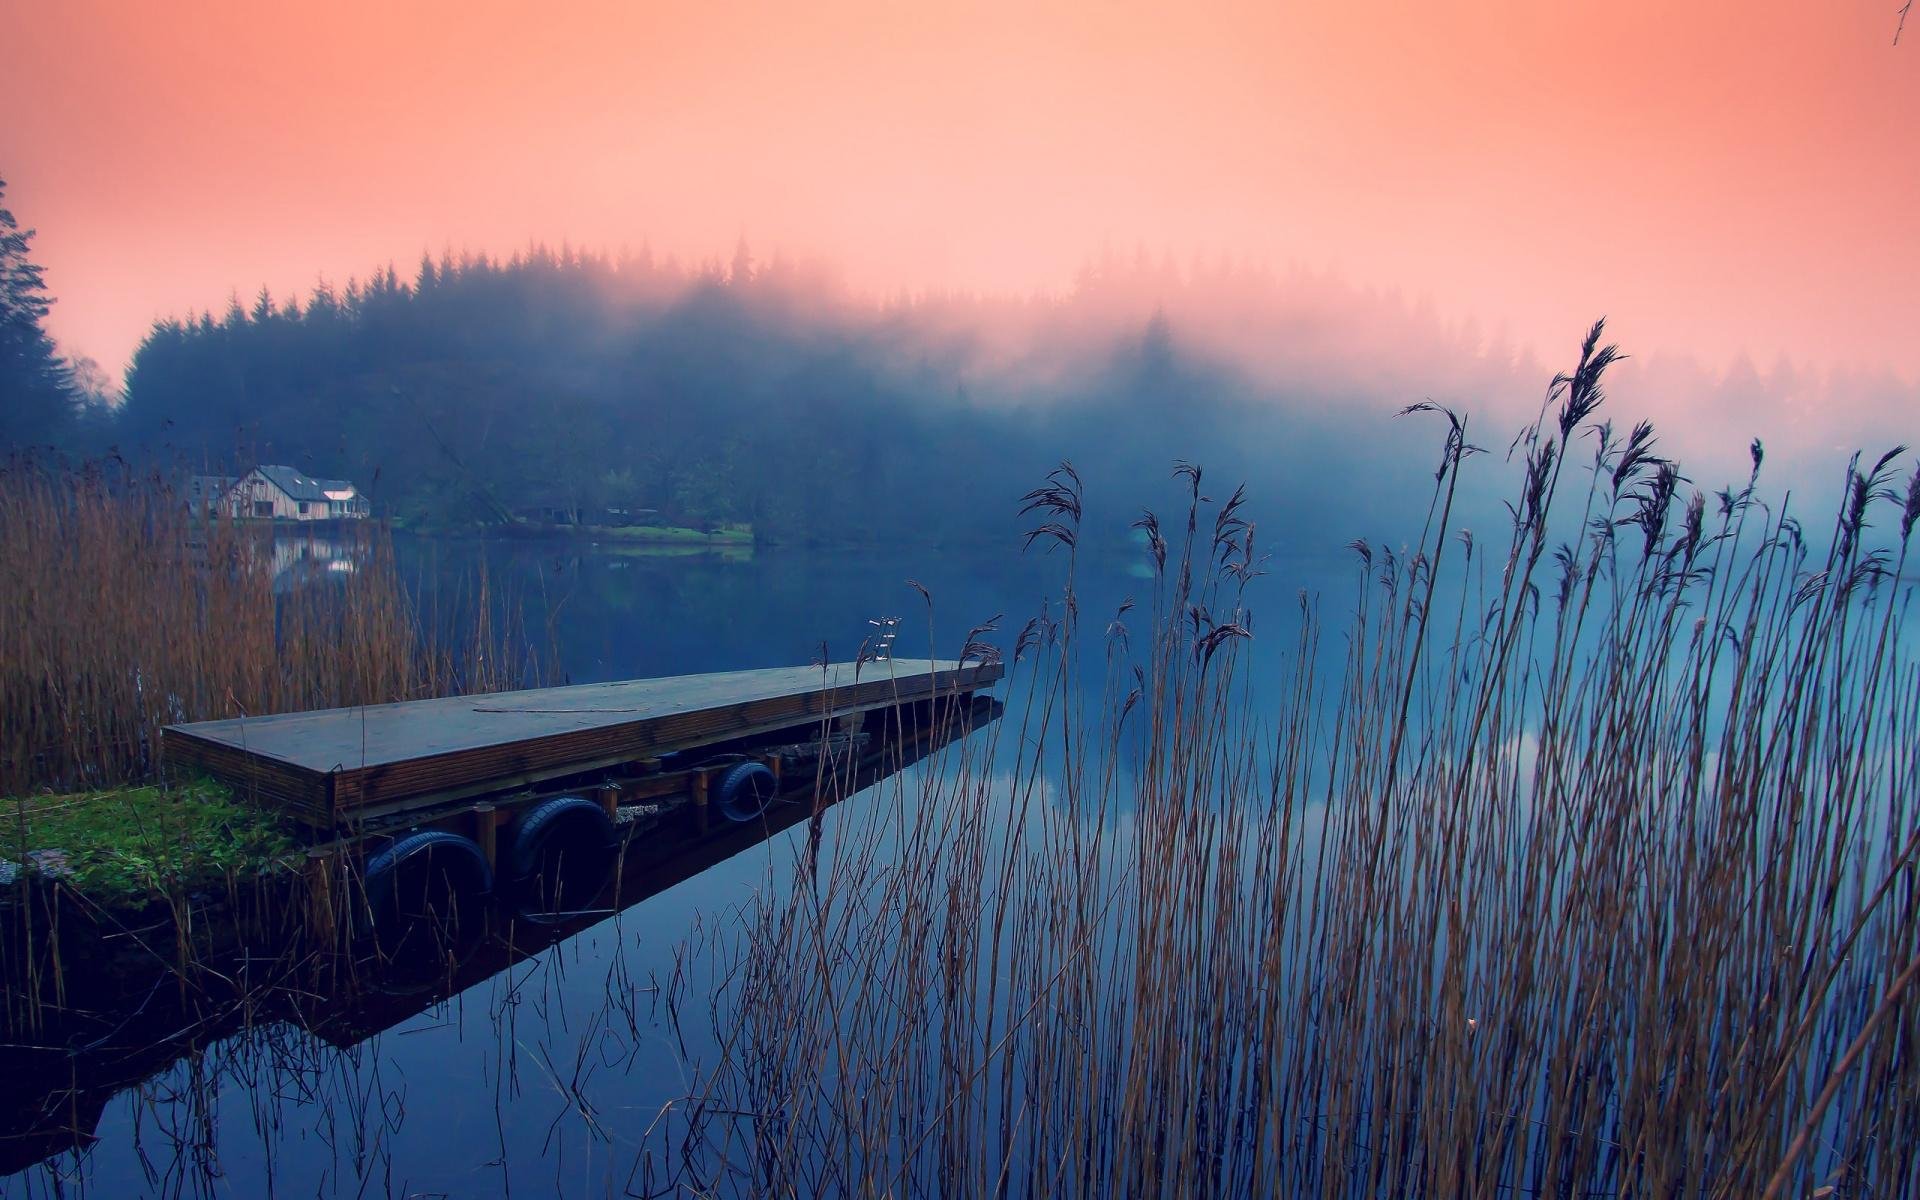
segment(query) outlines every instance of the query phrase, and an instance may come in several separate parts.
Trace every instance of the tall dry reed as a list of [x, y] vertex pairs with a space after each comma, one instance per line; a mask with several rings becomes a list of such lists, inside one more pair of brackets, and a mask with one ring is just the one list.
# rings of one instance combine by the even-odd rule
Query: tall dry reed
[[271, 529], [194, 517], [165, 481], [112, 463], [71, 468], [17, 459], [0, 471], [0, 796], [42, 788], [95, 788], [150, 777], [157, 768], [158, 730], [167, 723], [383, 702], [520, 685], [539, 668], [497, 624], [485, 575], [456, 604], [460, 618], [433, 609], [424, 617], [402, 583], [387, 530], [373, 522], [348, 526], [339, 536], [353, 540], [352, 569], [322, 582], [275, 591]]
[[[1905, 1196], [1920, 1192], [1920, 669], [1903, 626], [1920, 478], [1894, 479], [1895, 455], [1848, 469], [1845, 504], [1816, 541], [1788, 506], [1766, 507], [1749, 481], [1714, 498], [1689, 493], [1644, 424], [1623, 437], [1595, 419], [1613, 352], [1597, 327], [1510, 454], [1521, 472], [1509, 531], [1490, 545], [1455, 528], [1455, 486], [1477, 449], [1450, 412], [1428, 523], [1410, 555], [1359, 545], [1357, 600], [1341, 641], [1330, 640], [1309, 597], [1283, 677], [1257, 710], [1246, 658], [1248, 585], [1262, 564], [1238, 494], [1214, 506], [1192, 467], [1183, 522], [1141, 521], [1157, 583], [1148, 612], [1121, 612], [1089, 638], [1074, 587], [1081, 481], [1065, 468], [1028, 499], [1066, 558], [1064, 603], [1020, 634], [1012, 685], [1024, 722], [860, 810], [842, 810], [817, 866], [794, 887], [767, 887], [745, 908], [740, 954], [717, 973], [709, 1002], [722, 1049], [635, 1164], [638, 1193], [845, 1196]], [[1105, 655], [1107, 690], [1091, 696], [1078, 683], [1088, 655]]]

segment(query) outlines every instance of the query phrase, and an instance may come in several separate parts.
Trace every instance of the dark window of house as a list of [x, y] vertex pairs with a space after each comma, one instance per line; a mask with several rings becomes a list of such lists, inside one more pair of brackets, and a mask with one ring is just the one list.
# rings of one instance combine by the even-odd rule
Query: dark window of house
[[309, 510], [308, 502], [298, 502], [298, 512], [302, 515], [306, 515]]
[[256, 500], [253, 504], [253, 512], [256, 517], [271, 517], [274, 511], [272, 500]]

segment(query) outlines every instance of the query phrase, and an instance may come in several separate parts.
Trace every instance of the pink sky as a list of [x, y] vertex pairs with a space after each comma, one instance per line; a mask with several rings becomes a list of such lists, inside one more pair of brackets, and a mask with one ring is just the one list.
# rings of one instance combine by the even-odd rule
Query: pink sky
[[1920, 301], [1920, 42], [1893, 47], [1893, 0], [1823, 3], [1528, 0], [1367, 4], [987, 6], [638, 4], [123, 4], [59, 0], [16, 7], [0, 87], [0, 172], [59, 300], [51, 326], [64, 347], [118, 370], [155, 316], [224, 305], [229, 292], [298, 291], [393, 260], [408, 274], [423, 248], [511, 250], [533, 238], [726, 257], [735, 240], [831, 259], [860, 288], [1061, 289], [1102, 246], [1297, 262], [1417, 297], [1562, 356], [1597, 313], [1635, 351], [1682, 350], [1721, 364], [1739, 352], [1912, 375]]

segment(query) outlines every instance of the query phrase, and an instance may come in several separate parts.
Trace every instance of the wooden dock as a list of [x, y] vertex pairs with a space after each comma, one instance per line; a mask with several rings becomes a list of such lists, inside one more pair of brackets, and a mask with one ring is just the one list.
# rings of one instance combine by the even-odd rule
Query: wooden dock
[[741, 671], [571, 686], [175, 725], [163, 730], [163, 751], [168, 768], [208, 774], [318, 830], [353, 830], [371, 822], [627, 764], [787, 730], [809, 733], [831, 720], [930, 699], [966, 696], [995, 683], [1003, 673], [999, 664], [897, 660]]

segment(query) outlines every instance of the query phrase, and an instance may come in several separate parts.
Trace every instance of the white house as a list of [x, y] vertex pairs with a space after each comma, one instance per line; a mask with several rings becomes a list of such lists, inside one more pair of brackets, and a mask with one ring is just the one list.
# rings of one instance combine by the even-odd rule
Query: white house
[[316, 479], [285, 465], [260, 465], [240, 478], [225, 494], [221, 502], [228, 514], [237, 519], [270, 519], [296, 521], [363, 519], [369, 515], [370, 504], [349, 481]]

